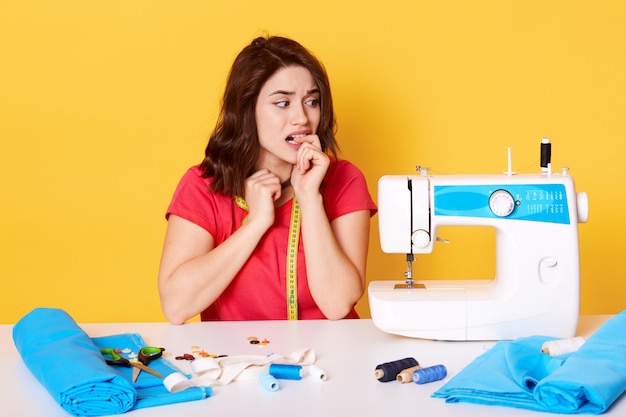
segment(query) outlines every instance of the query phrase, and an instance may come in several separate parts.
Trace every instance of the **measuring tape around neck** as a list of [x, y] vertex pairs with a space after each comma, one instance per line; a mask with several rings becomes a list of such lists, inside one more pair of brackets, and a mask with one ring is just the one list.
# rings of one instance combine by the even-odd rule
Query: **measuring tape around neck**
[[[298, 203], [294, 195], [290, 221], [286, 262], [286, 286], [287, 316], [288, 320], [298, 320], [298, 315], [297, 277], [297, 260], [299, 241], [301, 222], [301, 217]], [[235, 201], [238, 207], [248, 211], [248, 205], [242, 197], [236, 196]]]
[[287, 306], [288, 320], [298, 320], [297, 284], [297, 260], [301, 222], [299, 204], [294, 196], [290, 222], [287, 255], [286, 281], [287, 293]]

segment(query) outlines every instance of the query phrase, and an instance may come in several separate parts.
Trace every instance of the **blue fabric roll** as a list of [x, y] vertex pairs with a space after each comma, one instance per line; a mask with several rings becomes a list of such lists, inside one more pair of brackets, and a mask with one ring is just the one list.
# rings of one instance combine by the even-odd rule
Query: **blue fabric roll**
[[626, 389], [626, 310], [610, 319], [591, 336], [578, 351], [557, 357], [552, 357], [541, 352], [541, 347], [545, 341], [556, 340], [550, 337], [536, 336], [499, 342], [487, 352], [477, 358], [431, 396], [444, 399], [448, 402], [467, 402], [523, 408], [539, 411], [566, 414], [602, 414]]
[[[24, 317], [13, 327], [13, 338], [16, 347], [26, 365], [36, 378], [66, 411], [77, 416], [94, 416], [120, 414], [129, 410], [205, 398], [211, 394], [211, 388], [195, 387], [176, 393], [169, 393], [163, 385], [162, 380], [145, 372], [141, 373], [135, 387], [131, 382], [132, 369], [108, 365], [99, 350], [100, 347], [131, 347], [144, 344], [139, 335], [133, 334], [109, 336], [92, 340], [64, 310], [50, 308], [37, 308]], [[151, 362], [150, 366], [165, 376], [175, 370], [166, 360], [159, 359]], [[121, 343], [115, 346], [103, 346], [110, 343]]]
[[56, 309], [35, 309], [19, 321], [13, 328], [13, 338], [17, 349], [26, 365], [37, 379], [66, 411], [74, 415], [98, 416], [124, 413], [132, 408], [136, 403], [137, 393], [131, 382], [113, 367], [106, 364], [102, 355], [89, 337], [66, 312]]

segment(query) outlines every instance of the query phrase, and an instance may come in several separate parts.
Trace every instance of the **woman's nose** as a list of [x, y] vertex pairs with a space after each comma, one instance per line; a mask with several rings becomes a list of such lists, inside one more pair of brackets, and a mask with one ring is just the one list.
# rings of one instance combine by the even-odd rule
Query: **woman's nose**
[[308, 121], [308, 116], [306, 110], [303, 105], [295, 105], [291, 106], [292, 111], [291, 116], [291, 124], [295, 125], [299, 125], [306, 124]]

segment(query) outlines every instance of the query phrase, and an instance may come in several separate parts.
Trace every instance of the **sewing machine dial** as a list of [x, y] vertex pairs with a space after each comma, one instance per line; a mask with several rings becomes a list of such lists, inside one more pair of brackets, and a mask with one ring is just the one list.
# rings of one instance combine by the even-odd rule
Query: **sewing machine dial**
[[427, 247], [429, 245], [430, 241], [430, 235], [426, 230], [420, 229], [413, 232], [411, 241], [414, 247], [422, 249]]
[[513, 211], [515, 207], [515, 201], [512, 195], [507, 191], [503, 189], [499, 189], [494, 192], [490, 195], [489, 202], [489, 206], [491, 210], [496, 216], [501, 217], [505, 217], [510, 215]]

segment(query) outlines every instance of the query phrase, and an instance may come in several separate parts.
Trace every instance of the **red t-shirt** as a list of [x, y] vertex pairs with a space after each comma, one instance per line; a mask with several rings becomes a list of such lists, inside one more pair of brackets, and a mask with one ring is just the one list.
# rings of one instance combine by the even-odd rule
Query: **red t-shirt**
[[[254, 320], [287, 319], [286, 278], [288, 238], [293, 199], [276, 209], [275, 222], [266, 233], [251, 256], [228, 287], [211, 306], [201, 313], [201, 320]], [[189, 169], [182, 178], [175, 192], [167, 213], [177, 215], [202, 227], [212, 235], [217, 246], [223, 242], [239, 228], [248, 212], [236, 204], [233, 198], [209, 190], [210, 178], [203, 178], [201, 170], [196, 166]], [[369, 193], [364, 176], [356, 166], [344, 160], [332, 160], [321, 189], [326, 213], [330, 221], [348, 213], [365, 209], [370, 210], [370, 217], [378, 210]], [[300, 236], [297, 260], [297, 295], [299, 319], [325, 319], [311, 296], [308, 286], [303, 244]], [[357, 312], [353, 309], [346, 318], [358, 318]]]

